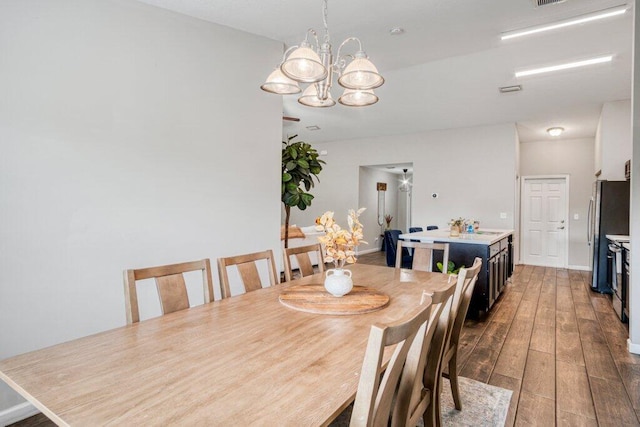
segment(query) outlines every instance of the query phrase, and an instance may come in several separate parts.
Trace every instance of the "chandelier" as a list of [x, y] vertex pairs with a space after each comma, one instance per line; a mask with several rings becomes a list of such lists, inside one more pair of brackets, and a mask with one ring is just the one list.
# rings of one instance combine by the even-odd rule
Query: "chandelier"
[[[312, 29], [308, 30], [302, 43], [298, 46], [293, 46], [286, 50], [280, 64], [267, 78], [261, 89], [271, 93], [284, 95], [301, 93], [300, 83], [309, 83], [308, 87], [302, 93], [298, 100], [301, 104], [312, 107], [330, 107], [336, 104], [330, 92], [335, 73], [339, 85], [346, 88], [337, 101], [347, 106], [368, 106], [376, 103], [379, 99], [372, 90], [384, 84], [384, 79], [379, 73], [362, 48], [362, 44], [358, 38], [350, 37], [344, 40], [339, 47], [334, 61], [328, 28], [327, 19], [328, 11], [327, 0], [323, 0], [323, 9], [324, 37], [322, 44], [319, 43], [317, 33]], [[349, 42], [357, 42], [358, 49], [354, 55], [341, 55], [342, 48]], [[315, 42], [315, 47], [310, 43], [309, 38], [310, 34]]]
[[403, 171], [402, 179], [400, 180], [400, 184], [398, 188], [398, 191], [403, 192], [409, 192], [411, 189], [412, 184], [407, 176], [407, 171], [409, 170], [405, 168]]

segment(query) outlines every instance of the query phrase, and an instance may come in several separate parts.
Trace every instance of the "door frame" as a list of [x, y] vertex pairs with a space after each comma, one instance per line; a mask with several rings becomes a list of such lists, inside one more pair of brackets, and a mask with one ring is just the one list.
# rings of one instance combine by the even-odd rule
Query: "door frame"
[[565, 255], [564, 265], [558, 268], [568, 268], [569, 264], [569, 237], [571, 229], [569, 217], [570, 217], [569, 205], [570, 193], [570, 174], [551, 174], [549, 175], [529, 175], [521, 176], [520, 183], [520, 229], [518, 234], [519, 236], [519, 252], [520, 264], [524, 263], [524, 247], [525, 243], [524, 234], [524, 211], [523, 206], [524, 192], [524, 188], [528, 180], [553, 179], [563, 179], [565, 182], [565, 209], [566, 217], [565, 221], [566, 227], [566, 235], [564, 247]]

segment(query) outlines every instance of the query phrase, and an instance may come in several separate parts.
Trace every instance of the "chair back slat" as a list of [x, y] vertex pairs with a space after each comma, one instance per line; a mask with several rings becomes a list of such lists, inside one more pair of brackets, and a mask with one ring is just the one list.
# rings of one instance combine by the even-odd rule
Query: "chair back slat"
[[175, 274], [155, 278], [157, 289], [161, 304], [162, 312], [166, 314], [185, 309], [189, 307], [189, 301], [185, 282], [182, 274]]
[[256, 290], [262, 288], [262, 284], [260, 276], [255, 262], [251, 262], [243, 263], [236, 265], [242, 281], [246, 292]]
[[140, 321], [139, 307], [137, 293], [137, 281], [154, 278], [156, 283], [156, 287], [160, 301], [162, 315], [187, 308], [190, 306], [183, 274], [188, 272], [202, 270], [202, 284], [205, 304], [214, 300], [213, 284], [209, 258], [197, 261], [159, 266], [146, 268], [125, 270], [124, 275], [125, 308], [127, 323], [132, 324]]
[[315, 244], [290, 248], [286, 248], [283, 250], [285, 273], [285, 278], [288, 282], [293, 279], [293, 268], [291, 264], [291, 257], [295, 256], [301, 277], [306, 277], [315, 273], [313, 264], [311, 260], [310, 254], [315, 252], [318, 263], [318, 272], [323, 273], [325, 269], [322, 247], [319, 243]]
[[310, 257], [308, 253], [302, 254], [296, 254], [296, 259], [298, 263], [299, 269], [302, 277], [314, 274], [313, 265], [312, 265]]
[[397, 255], [412, 248], [413, 252], [412, 269], [420, 271], [425, 271], [429, 272], [433, 271], [434, 257], [434, 251], [442, 251], [443, 255], [443, 273], [447, 275], [447, 266], [449, 258], [449, 243], [431, 243], [410, 241], [398, 240], [396, 252], [396, 268], [401, 268], [402, 262], [402, 256]]
[[261, 280], [257, 266], [257, 262], [262, 260], [266, 261], [268, 269], [269, 285], [272, 286], [280, 283], [275, 273], [275, 264], [272, 250], [267, 250], [259, 252], [234, 256], [230, 257], [218, 258], [218, 270], [222, 291], [222, 297], [227, 298], [231, 296], [230, 283], [227, 268], [231, 266], [236, 266], [245, 292], [261, 289], [264, 285]]

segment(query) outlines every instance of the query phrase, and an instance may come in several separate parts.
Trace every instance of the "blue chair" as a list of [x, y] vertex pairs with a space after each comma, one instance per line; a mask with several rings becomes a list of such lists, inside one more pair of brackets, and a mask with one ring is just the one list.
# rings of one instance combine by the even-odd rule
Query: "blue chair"
[[[422, 232], [423, 230], [423, 228], [421, 227], [410, 227], [409, 230], [410, 233], [418, 232]], [[419, 240], [412, 239], [411, 241], [415, 242], [419, 242]]]
[[[399, 230], [386, 230], [384, 233], [384, 239], [387, 265], [390, 267], [395, 267], [396, 259], [397, 248], [397, 244], [399, 237], [399, 235], [403, 233]], [[411, 268], [412, 262], [412, 257], [406, 248], [403, 248], [402, 261], [402, 268]]]
[[429, 225], [431, 226], [427, 226], [427, 231], [432, 230], [437, 230], [439, 227], [435, 225]]

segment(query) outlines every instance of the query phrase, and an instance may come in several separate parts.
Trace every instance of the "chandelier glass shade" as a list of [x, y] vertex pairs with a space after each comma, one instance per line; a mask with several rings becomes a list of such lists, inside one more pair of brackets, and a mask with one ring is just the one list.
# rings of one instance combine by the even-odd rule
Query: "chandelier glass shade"
[[313, 85], [308, 86], [299, 98], [298, 101], [301, 104], [312, 107], [332, 107], [337, 103], [332, 98], [330, 92], [327, 98], [323, 100], [319, 98], [316, 84], [311, 84]]
[[326, 78], [328, 74], [327, 68], [323, 65], [319, 56], [311, 47], [307, 42], [303, 42], [300, 47], [296, 48], [289, 56], [286, 61], [281, 64], [280, 69], [287, 77], [301, 83], [314, 83]]
[[266, 91], [277, 94], [296, 94], [301, 92], [298, 82], [291, 79], [282, 73], [282, 71], [278, 68], [271, 73], [266, 80], [266, 82], [260, 88]]
[[[301, 104], [312, 107], [330, 107], [336, 104], [330, 93], [335, 73], [339, 85], [346, 89], [338, 100], [342, 105], [351, 106], [368, 106], [376, 103], [379, 99], [372, 90], [384, 84], [384, 79], [363, 50], [359, 39], [352, 37], [345, 39], [338, 49], [335, 61], [332, 51], [327, 22], [327, 0], [323, 0], [323, 19], [325, 33], [323, 43], [319, 43], [315, 30], [308, 30], [304, 40], [299, 46], [293, 46], [285, 51], [282, 60], [277, 69], [270, 74], [261, 88], [267, 92], [284, 95], [300, 93], [301, 89], [297, 83], [305, 83], [310, 84], [304, 91], [298, 100]], [[342, 48], [349, 42], [358, 42], [358, 49], [355, 54], [341, 55]], [[309, 34], [315, 39], [315, 48], [309, 41]]]
[[360, 90], [374, 89], [381, 86], [384, 82], [384, 78], [379, 74], [377, 69], [373, 63], [366, 57], [356, 57], [344, 70], [338, 80], [338, 83], [342, 86], [349, 89]]
[[373, 90], [363, 90], [345, 89], [344, 93], [338, 100], [342, 105], [349, 106], [366, 106], [375, 104], [379, 98], [374, 94]]

